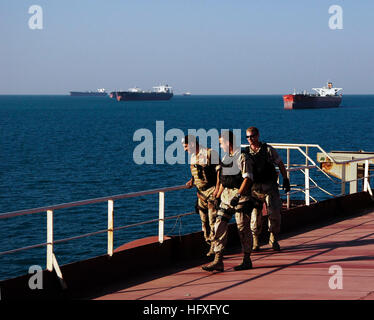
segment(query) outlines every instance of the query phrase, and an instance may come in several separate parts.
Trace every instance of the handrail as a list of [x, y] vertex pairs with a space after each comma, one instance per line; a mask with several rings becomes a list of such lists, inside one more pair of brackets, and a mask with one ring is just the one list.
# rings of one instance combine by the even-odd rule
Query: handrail
[[[104, 229], [97, 231], [88, 233], [72, 237], [56, 240], [53, 241], [54, 244], [61, 243], [73, 240], [75, 240], [95, 235], [104, 233], [108, 231], [108, 229]], [[49, 243], [46, 242], [42, 243], [24, 247], [6, 251], [0, 252], [0, 256], [3, 255], [17, 252], [45, 246]], [[159, 221], [159, 219], [151, 219], [153, 220], [149, 220], [141, 222], [114, 228], [113, 227], [113, 231], [116, 231], [133, 227], [152, 223]], [[180, 214], [172, 216], [166, 217], [165, 220], [169, 220], [195, 214], [195, 212], [187, 212], [189, 213]]]
[[[0, 219], [2, 219], [31, 214], [45, 212], [47, 213], [47, 242], [16, 249], [0, 252], [0, 256], [3, 255], [39, 247], [46, 246], [47, 248], [46, 259], [46, 266], [48, 271], [52, 271], [55, 270], [58, 277], [63, 288], [66, 289], [66, 284], [62, 276], [54, 251], [54, 244], [90, 236], [107, 232], [107, 253], [110, 258], [113, 254], [113, 235], [114, 231], [144, 224], [156, 222], [159, 221], [159, 241], [161, 244], [164, 240], [164, 221], [167, 220], [193, 214], [194, 213], [187, 213], [165, 218], [165, 201], [164, 196], [165, 192], [187, 189], [187, 185], [179, 185], [181, 186], [176, 186], [129, 193], [91, 199], [36, 208], [16, 211], [0, 214]], [[53, 238], [53, 216], [55, 210], [74, 207], [91, 204], [105, 202], [108, 201], [108, 228], [106, 229], [77, 236], [63, 239], [55, 240]], [[114, 221], [114, 200], [129, 198], [159, 193], [159, 218], [126, 226], [122, 226], [114, 228], [113, 219]]]
[[97, 198], [78, 201], [60, 204], [42, 207], [22, 210], [9, 212], [0, 214], [0, 219], [7, 218], [29, 214], [44, 212], [51, 210], [55, 210], [85, 205], [98, 203], [107, 201], [112, 200], [116, 200], [134, 197], [152, 194], [155, 194], [161, 192], [167, 192], [185, 189], [189, 188], [185, 185], [181, 185], [177, 186], [163, 188], [153, 189], [144, 191], [134, 192], [129, 193], [110, 196]]
[[289, 146], [296, 147], [313, 147], [317, 148], [325, 155], [329, 158], [336, 164], [346, 164], [351, 162], [369, 160], [373, 159], [374, 161], [374, 156], [369, 157], [365, 158], [355, 159], [344, 161], [339, 161], [335, 159], [331, 156], [322, 148], [317, 144], [293, 144], [275, 143], [267, 143], [275, 147], [285, 147]]
[[[331, 181], [335, 184], [341, 184], [341, 194], [345, 194], [345, 186], [348, 182], [352, 184], [356, 183], [360, 180], [364, 180], [364, 191], [368, 192], [373, 198], [372, 191], [370, 187], [370, 178], [372, 177], [369, 173], [369, 160], [374, 160], [374, 155], [369, 157], [359, 158], [343, 161], [339, 161], [335, 159], [331, 156], [322, 148], [317, 144], [299, 144], [271, 143], [267, 143], [275, 148], [287, 150], [287, 164], [288, 177], [291, 172], [299, 170], [304, 173], [305, 177], [305, 202], [308, 206], [310, 196], [309, 191], [310, 189], [309, 184], [309, 180], [313, 182], [319, 189], [327, 194], [331, 195], [331, 194], [317, 185], [309, 176], [309, 169], [315, 168], [322, 173]], [[342, 165], [342, 179], [339, 183], [333, 179], [323, 170], [317, 166], [315, 162], [310, 158], [309, 154], [309, 148], [316, 148], [320, 151], [335, 164]], [[357, 176], [352, 179], [346, 179], [346, 166], [352, 163], [363, 162], [364, 160], [365, 164], [364, 177], [358, 178]], [[305, 157], [306, 161], [306, 166], [303, 168], [300, 167], [291, 169], [290, 158], [290, 150], [297, 150]], [[290, 195], [288, 192], [287, 197], [287, 208], [289, 208], [290, 202]], [[308, 166], [308, 162], [312, 162], [313, 166]], [[305, 146], [305, 152], [301, 149]], [[357, 188], [357, 185], [353, 187], [353, 188]]]

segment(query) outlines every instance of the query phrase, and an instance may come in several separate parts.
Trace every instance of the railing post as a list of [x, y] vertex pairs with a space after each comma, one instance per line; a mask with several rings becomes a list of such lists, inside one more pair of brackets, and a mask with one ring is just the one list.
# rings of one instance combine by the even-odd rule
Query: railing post
[[47, 210], [47, 248], [46, 267], [48, 271], [53, 271], [53, 210]]
[[345, 184], [346, 178], [346, 164], [344, 164], [346, 163], [342, 164], [342, 177], [341, 194], [344, 195], [345, 193], [345, 186], [346, 182]]
[[163, 192], [159, 192], [159, 242], [162, 243], [163, 243], [164, 239], [164, 226], [165, 208], [165, 193]]
[[369, 187], [369, 183], [368, 179], [369, 173], [369, 161], [367, 160], [365, 160], [364, 177], [364, 191], [367, 192]]
[[309, 168], [306, 168], [305, 171], [305, 203], [308, 207], [310, 204], [310, 189], [309, 172]]
[[[290, 150], [291, 149], [287, 148], [287, 170], [290, 169]], [[290, 207], [290, 195], [291, 194], [287, 193], [287, 209], [291, 208]], [[290, 182], [290, 173], [291, 172], [287, 171], [287, 176]]]
[[114, 201], [112, 200], [108, 200], [108, 234], [107, 232], [108, 238], [108, 245], [107, 252], [109, 256], [112, 256], [113, 254], [113, 239], [114, 219]]
[[358, 166], [357, 162], [353, 162], [348, 164], [348, 180], [350, 181], [349, 184], [349, 194], [357, 193], [358, 189], [358, 182], [357, 177], [358, 179], [358, 174], [357, 170]]

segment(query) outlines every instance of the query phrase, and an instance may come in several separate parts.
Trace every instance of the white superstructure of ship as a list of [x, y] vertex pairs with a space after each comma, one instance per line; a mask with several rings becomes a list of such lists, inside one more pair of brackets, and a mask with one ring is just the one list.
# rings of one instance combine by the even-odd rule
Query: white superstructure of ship
[[332, 82], [328, 82], [327, 85], [321, 88], [311, 88], [316, 91], [318, 95], [323, 97], [328, 96], [337, 96], [338, 91], [342, 90], [342, 88], [334, 88]]

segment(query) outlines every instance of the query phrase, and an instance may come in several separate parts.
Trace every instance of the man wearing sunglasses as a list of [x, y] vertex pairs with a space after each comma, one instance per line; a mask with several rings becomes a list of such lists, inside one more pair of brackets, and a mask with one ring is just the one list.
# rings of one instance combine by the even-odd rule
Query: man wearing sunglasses
[[189, 188], [196, 186], [197, 192], [196, 212], [200, 215], [204, 237], [206, 242], [210, 245], [210, 249], [206, 256], [214, 255], [214, 225], [216, 220], [217, 212], [216, 207], [218, 207], [216, 195], [218, 190], [219, 183], [217, 179], [218, 177], [217, 169], [219, 168], [219, 157], [217, 152], [209, 148], [206, 148], [200, 145], [195, 136], [191, 135], [186, 135], [182, 141], [183, 147], [191, 156], [190, 160], [191, 178], [186, 184]]
[[[270, 233], [269, 243], [275, 251], [280, 251], [280, 246], [278, 242], [278, 235], [280, 231], [281, 219], [281, 210], [282, 204], [278, 188], [278, 176], [275, 167], [277, 165], [283, 178], [283, 187], [286, 193], [290, 191], [290, 184], [284, 164], [276, 150], [266, 143], [260, 142], [259, 137], [259, 130], [255, 127], [249, 127], [246, 131], [246, 137], [250, 145], [246, 150], [252, 160], [253, 166], [253, 176], [252, 196], [266, 204], [268, 215], [268, 229]], [[253, 236], [253, 251], [258, 251], [260, 247], [258, 237], [261, 231], [262, 219], [262, 213], [260, 208], [253, 208], [251, 216], [251, 228]]]

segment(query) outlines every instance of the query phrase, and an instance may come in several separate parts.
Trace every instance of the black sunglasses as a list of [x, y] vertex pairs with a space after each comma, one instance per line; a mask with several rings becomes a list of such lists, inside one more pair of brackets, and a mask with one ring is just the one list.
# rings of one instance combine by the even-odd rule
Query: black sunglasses
[[251, 135], [247, 135], [246, 138], [252, 138], [257, 136], [257, 134], [253, 134]]

